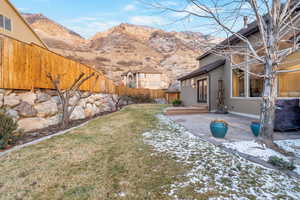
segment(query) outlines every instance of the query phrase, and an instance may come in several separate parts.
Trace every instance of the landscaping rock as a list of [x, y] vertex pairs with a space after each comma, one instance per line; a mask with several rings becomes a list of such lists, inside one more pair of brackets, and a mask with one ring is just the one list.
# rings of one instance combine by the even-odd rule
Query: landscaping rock
[[19, 117], [18, 112], [12, 109], [8, 109], [10, 110], [7, 110], [5, 114], [14, 119], [15, 120], [19, 119]]
[[60, 99], [58, 96], [54, 96], [51, 98], [52, 100], [53, 101], [58, 105], [61, 104]]
[[95, 101], [94, 105], [98, 106], [96, 107], [100, 107], [104, 104], [100, 101]]
[[69, 105], [73, 106], [79, 103], [80, 96], [76, 95], [74, 95], [74, 96], [70, 98], [69, 103]]
[[48, 123], [46, 119], [42, 118], [25, 118], [18, 121], [18, 126], [19, 128], [24, 130], [25, 132], [29, 131], [36, 130], [40, 129], [45, 128], [48, 126]]
[[37, 95], [35, 93], [29, 92], [31, 93], [27, 93], [19, 94], [20, 99], [24, 102], [26, 102], [31, 105], [34, 105], [37, 98]]
[[35, 107], [38, 112], [38, 117], [50, 117], [58, 113], [58, 109], [57, 105], [54, 101], [50, 100], [51, 101], [47, 101], [39, 104], [35, 106]]
[[87, 98], [87, 102], [91, 104], [92, 104], [96, 101], [95, 100], [94, 96], [91, 96]]
[[46, 119], [47, 120], [47, 124], [48, 126], [55, 125], [59, 124], [60, 122], [60, 120], [62, 116], [61, 114], [58, 114], [56, 115]]
[[40, 103], [45, 102], [49, 100], [50, 100], [51, 96], [45, 93], [40, 92], [36, 94], [38, 95], [37, 96], [36, 103]]
[[92, 104], [87, 103], [89, 104], [86, 105], [86, 109], [84, 110], [85, 116], [85, 117], [89, 118], [87, 117], [92, 117], [94, 114], [94, 112]]
[[0, 93], [0, 108], [3, 106], [4, 102], [3, 103], [4, 99], [4, 95]]
[[11, 94], [12, 92], [13, 94], [13, 90], [5, 90], [5, 91], [4, 95], [7, 96]]
[[83, 108], [78, 106], [77, 106], [72, 113], [70, 119], [73, 120], [84, 119], [85, 117], [85, 113]]
[[13, 107], [18, 106], [16, 105], [20, 104], [20, 100], [18, 96], [15, 95], [17, 94], [11, 94], [8, 96], [4, 96], [4, 106]]
[[27, 102], [22, 101], [16, 108], [15, 106], [15, 110], [19, 112], [20, 116], [25, 117], [35, 117], [37, 114], [37, 110], [31, 105]]

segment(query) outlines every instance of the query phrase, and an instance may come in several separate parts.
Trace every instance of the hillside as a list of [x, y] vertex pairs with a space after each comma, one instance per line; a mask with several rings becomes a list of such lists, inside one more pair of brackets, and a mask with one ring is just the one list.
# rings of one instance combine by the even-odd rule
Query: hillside
[[22, 15], [46, 43], [50, 49], [58, 53], [86, 64], [104, 72], [108, 76], [116, 81], [120, 81], [120, 75], [124, 72], [130, 69], [135, 70], [140, 69], [146, 66], [152, 66], [163, 73], [164, 79], [165, 87], [174, 82], [176, 78], [197, 68], [196, 57], [200, 55], [203, 51], [203, 47], [205, 43], [214, 44], [220, 41], [220, 39], [198, 33], [190, 32], [166, 32], [162, 30], [144, 26], [140, 26], [128, 24], [121, 24], [106, 31], [97, 33], [90, 39], [85, 39], [78, 34], [40, 14], [29, 14], [27, 13]]

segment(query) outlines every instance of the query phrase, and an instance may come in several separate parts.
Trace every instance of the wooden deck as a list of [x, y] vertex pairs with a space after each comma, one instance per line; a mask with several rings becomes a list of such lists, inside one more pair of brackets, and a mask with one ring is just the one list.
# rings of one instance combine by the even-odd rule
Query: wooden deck
[[167, 108], [164, 112], [165, 115], [183, 115], [196, 114], [209, 113], [208, 107], [207, 105], [203, 105], [201, 106], [184, 107], [171, 107]]

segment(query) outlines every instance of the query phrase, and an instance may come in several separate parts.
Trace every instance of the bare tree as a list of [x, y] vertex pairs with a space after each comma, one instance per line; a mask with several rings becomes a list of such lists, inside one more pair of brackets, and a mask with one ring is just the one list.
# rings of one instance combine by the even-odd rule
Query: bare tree
[[[61, 75], [57, 75], [55, 78], [49, 73], [47, 73], [47, 78], [49, 78], [53, 85], [56, 91], [62, 106], [62, 113], [61, 124], [62, 128], [64, 128], [68, 127], [70, 120], [71, 115], [81, 98], [81, 93], [79, 90], [80, 86], [86, 81], [95, 75], [95, 73], [93, 73], [87, 76], [86, 77], [84, 73], [82, 73], [77, 77], [69, 88], [62, 90], [60, 85], [61, 81]], [[76, 102], [72, 105], [70, 105], [70, 98], [77, 94], [78, 96], [77, 102]]]
[[[300, 69], [290, 70], [283, 70], [279, 67], [284, 64], [284, 59], [289, 55], [299, 50], [299, 33], [300, 1], [298, 0], [217, 0], [185, 0], [173, 1], [172, 5], [169, 1], [146, 0], [148, 1], [143, 1], [146, 5], [150, 5], [152, 8], [161, 10], [164, 12], [171, 12], [175, 13], [183, 19], [191, 18], [198, 18], [204, 27], [212, 28], [214, 30], [222, 31], [226, 35], [227, 39], [215, 47], [209, 47], [210, 52], [227, 58], [233, 67], [241, 69], [251, 75], [264, 79], [260, 118], [261, 122], [260, 141], [270, 147], [276, 147], [273, 141], [274, 123], [276, 106], [275, 105], [277, 94], [276, 82], [279, 74], [300, 71]], [[243, 31], [239, 31], [243, 21], [247, 21], [247, 19], [255, 21], [251, 24], [258, 29], [258, 34], [256, 38], [251, 40]], [[248, 67], [250, 65], [261, 65], [263, 69], [261, 73], [252, 72]], [[244, 58], [241, 63], [235, 63], [233, 57], [237, 55]], [[234, 38], [239, 40], [240, 42], [236, 44]]]

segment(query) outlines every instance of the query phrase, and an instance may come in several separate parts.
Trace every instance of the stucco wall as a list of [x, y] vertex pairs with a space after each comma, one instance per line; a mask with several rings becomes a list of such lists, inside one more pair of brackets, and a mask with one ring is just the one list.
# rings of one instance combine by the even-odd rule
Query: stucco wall
[[230, 61], [226, 61], [226, 64], [224, 68], [224, 76], [225, 94], [226, 98], [225, 99], [225, 104], [228, 107], [229, 111], [246, 114], [255, 115], [259, 115], [260, 109], [260, 99], [258, 98], [247, 98], [231, 97], [231, 66]]
[[199, 66], [200, 68], [213, 62], [220, 59], [224, 59], [225, 58], [214, 54], [209, 54], [211, 55], [207, 56], [199, 61]]
[[215, 70], [211, 71], [209, 74], [210, 80], [209, 84], [210, 92], [209, 91], [210, 97], [210, 103], [209, 107], [211, 111], [213, 111], [217, 109], [218, 101], [218, 82], [219, 80], [223, 80], [224, 82], [224, 66], [221, 66]]
[[196, 86], [193, 88], [191, 85], [191, 79], [186, 80], [187, 82], [187, 86], [185, 87], [181, 87], [181, 96], [180, 94], [181, 100], [182, 100], [184, 105], [187, 106], [200, 105], [204, 103], [198, 103], [197, 100], [197, 80], [207, 77], [209, 79], [208, 75], [203, 75], [194, 78]]
[[45, 47], [44, 45], [32, 31], [26, 24], [10, 6], [7, 2], [6, 0], [0, 0], [0, 14], [10, 18], [11, 20], [12, 27], [12, 31], [11, 32], [0, 28], [0, 33], [11, 37], [24, 42], [29, 43], [33, 42], [34, 43], [40, 46]]

